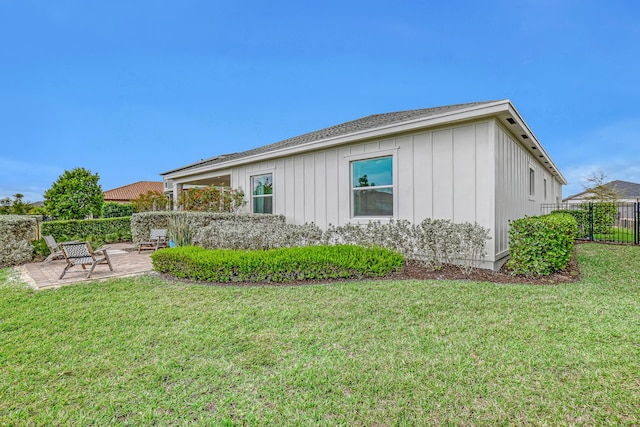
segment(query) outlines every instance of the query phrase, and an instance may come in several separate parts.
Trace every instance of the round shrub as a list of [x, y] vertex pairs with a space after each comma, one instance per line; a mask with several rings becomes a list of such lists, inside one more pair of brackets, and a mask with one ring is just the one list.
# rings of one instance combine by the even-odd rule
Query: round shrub
[[576, 220], [572, 215], [565, 213], [556, 214], [535, 217], [526, 217], [511, 222], [509, 237], [510, 258], [505, 266], [515, 275], [543, 276], [566, 269], [571, 259], [577, 226]]

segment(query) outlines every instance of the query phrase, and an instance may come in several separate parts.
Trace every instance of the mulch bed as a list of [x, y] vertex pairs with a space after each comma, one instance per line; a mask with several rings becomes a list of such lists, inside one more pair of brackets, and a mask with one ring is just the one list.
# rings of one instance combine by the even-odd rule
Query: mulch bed
[[399, 278], [423, 280], [467, 280], [477, 282], [485, 282], [509, 284], [524, 283], [538, 285], [551, 285], [576, 282], [580, 279], [580, 274], [577, 262], [574, 255], [569, 266], [566, 270], [554, 273], [548, 276], [540, 277], [517, 276], [513, 275], [503, 267], [500, 271], [495, 271], [483, 269], [475, 269], [469, 274], [465, 274], [458, 268], [454, 266], [446, 265], [441, 269], [437, 270], [430, 269], [411, 261], [406, 264], [404, 273]]
[[554, 285], [564, 283], [572, 283], [580, 280], [580, 271], [576, 256], [575, 244], [569, 266], [565, 270], [541, 277], [516, 276], [507, 270], [505, 266], [499, 271], [495, 271], [484, 269], [475, 269], [469, 274], [465, 274], [458, 268], [454, 266], [448, 265], [439, 270], [435, 270], [425, 267], [419, 263], [408, 261], [404, 273], [406, 279], [429, 280], [467, 280], [477, 282], [486, 282], [508, 284], [514, 284], [521, 283], [537, 285]]

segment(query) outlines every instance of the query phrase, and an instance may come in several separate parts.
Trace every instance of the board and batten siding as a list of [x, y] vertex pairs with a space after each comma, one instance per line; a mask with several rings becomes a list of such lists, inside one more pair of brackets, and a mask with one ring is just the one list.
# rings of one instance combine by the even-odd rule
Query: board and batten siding
[[[497, 122], [495, 122], [495, 166], [496, 174], [495, 221], [495, 238], [496, 260], [508, 255], [509, 221], [529, 216], [541, 215], [540, 205], [546, 203], [554, 203], [561, 198], [562, 184], [547, 170], [547, 166], [523, 147], [512, 135]], [[534, 169], [534, 194], [530, 195], [529, 170]], [[545, 199], [545, 179], [547, 188]]]
[[[491, 119], [401, 135], [395, 137], [350, 144], [339, 147], [249, 164], [232, 168], [231, 176], [232, 186], [244, 189], [250, 199], [251, 176], [273, 173], [274, 197], [274, 213], [286, 215], [287, 221], [295, 224], [314, 223], [325, 230], [330, 224], [365, 223], [386, 218], [351, 218], [351, 161], [384, 156], [393, 156], [394, 184], [394, 218], [419, 223], [425, 218], [448, 219], [458, 223], [466, 222], [477, 223], [489, 229], [491, 238], [487, 245], [487, 262], [496, 263], [508, 254], [509, 221], [527, 216], [540, 215], [540, 204], [555, 202], [561, 198], [562, 184], [547, 170], [548, 166], [542, 163], [496, 120]], [[535, 171], [534, 195], [529, 194], [529, 168]]]
[[491, 230], [492, 239], [488, 243], [487, 261], [493, 261], [493, 246], [495, 225], [494, 218], [495, 178], [494, 145], [492, 141], [494, 121], [488, 120], [385, 138], [262, 162], [232, 168], [232, 186], [243, 188], [249, 197], [251, 176], [272, 172], [274, 187], [274, 213], [285, 215], [288, 222], [299, 224], [313, 222], [324, 230], [329, 224], [366, 223], [370, 220], [387, 220], [383, 218], [351, 218], [351, 161], [383, 156], [393, 155], [394, 185], [394, 218], [419, 223], [425, 218], [448, 219], [457, 222], [476, 222]]

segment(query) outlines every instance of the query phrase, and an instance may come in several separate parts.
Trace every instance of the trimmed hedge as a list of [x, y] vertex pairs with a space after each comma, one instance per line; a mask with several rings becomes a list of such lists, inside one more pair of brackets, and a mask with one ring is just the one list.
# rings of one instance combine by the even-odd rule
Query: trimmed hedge
[[404, 264], [404, 258], [401, 254], [382, 248], [367, 248], [350, 245], [339, 245], [335, 246], [317, 246], [248, 251], [222, 250], [211, 250], [200, 247], [190, 246], [162, 249], [151, 255], [153, 266], [156, 271], [173, 275], [179, 278], [212, 282], [284, 282], [309, 279], [340, 279], [384, 276], [391, 272], [400, 270]]
[[33, 254], [33, 246], [29, 243], [37, 238], [37, 222], [35, 217], [23, 215], [0, 215], [0, 247], [0, 268], [8, 266], [21, 264], [32, 260]]
[[127, 217], [131, 217], [136, 211], [135, 207], [130, 203], [122, 204], [124, 203], [110, 202], [106, 202], [102, 205], [101, 214], [101, 218], [112, 218]]
[[544, 276], [567, 268], [571, 259], [577, 226], [575, 218], [569, 214], [556, 213], [537, 217], [527, 217], [510, 222], [511, 227], [509, 235], [510, 258], [507, 262], [507, 267], [514, 275]]
[[258, 223], [220, 220], [213, 222], [199, 231], [196, 237], [198, 244], [208, 249], [260, 250], [299, 246], [312, 246], [321, 244], [323, 233], [321, 229], [314, 224], [295, 225], [282, 222]]
[[616, 203], [612, 202], [591, 202], [581, 204], [575, 209], [564, 209], [555, 211], [550, 214], [560, 214], [560, 213], [572, 215], [576, 220], [578, 229], [580, 233], [579, 238], [589, 237], [590, 233], [590, 210], [592, 217], [594, 234], [605, 234], [609, 233], [611, 228], [615, 225], [618, 209]]
[[132, 240], [136, 244], [149, 238], [151, 228], [170, 228], [170, 218], [182, 218], [185, 220], [180, 223], [186, 223], [191, 227], [192, 231], [197, 237], [200, 230], [206, 227], [215, 221], [226, 221], [244, 223], [258, 223], [281, 224], [285, 223], [284, 215], [245, 214], [227, 213], [203, 212], [179, 211], [154, 211], [152, 212], [143, 212], [134, 214], [131, 218], [131, 228]]
[[486, 253], [485, 249], [486, 241], [491, 238], [488, 230], [478, 224], [464, 223], [455, 223], [449, 220], [425, 218], [420, 224], [414, 224], [407, 220], [391, 220], [386, 223], [369, 221], [367, 225], [347, 224], [343, 226], [330, 226], [323, 236], [323, 243], [328, 244], [337, 243], [354, 244], [366, 247], [379, 246], [400, 252], [408, 259], [416, 259], [433, 268], [441, 268], [444, 264], [455, 265], [465, 274], [469, 274], [480, 265]]
[[[58, 241], [78, 239], [84, 239], [91, 236], [108, 241], [121, 240], [129, 240], [131, 233], [131, 217], [121, 217], [119, 218], [109, 218], [78, 220], [73, 220], [51, 221], [42, 223], [41, 230], [42, 236], [51, 235]], [[106, 237], [118, 237], [115, 239]]]

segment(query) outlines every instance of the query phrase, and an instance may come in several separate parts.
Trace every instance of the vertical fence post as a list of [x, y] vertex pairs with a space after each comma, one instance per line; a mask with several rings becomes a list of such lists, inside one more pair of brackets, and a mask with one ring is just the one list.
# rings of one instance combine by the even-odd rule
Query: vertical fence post
[[634, 233], [634, 244], [636, 245], [640, 244], [640, 203], [636, 202], [634, 204], [634, 213], [635, 211], [634, 220], [634, 227], [633, 225]]
[[594, 240], [594, 221], [593, 202], [589, 202], [589, 240], [592, 241]]

